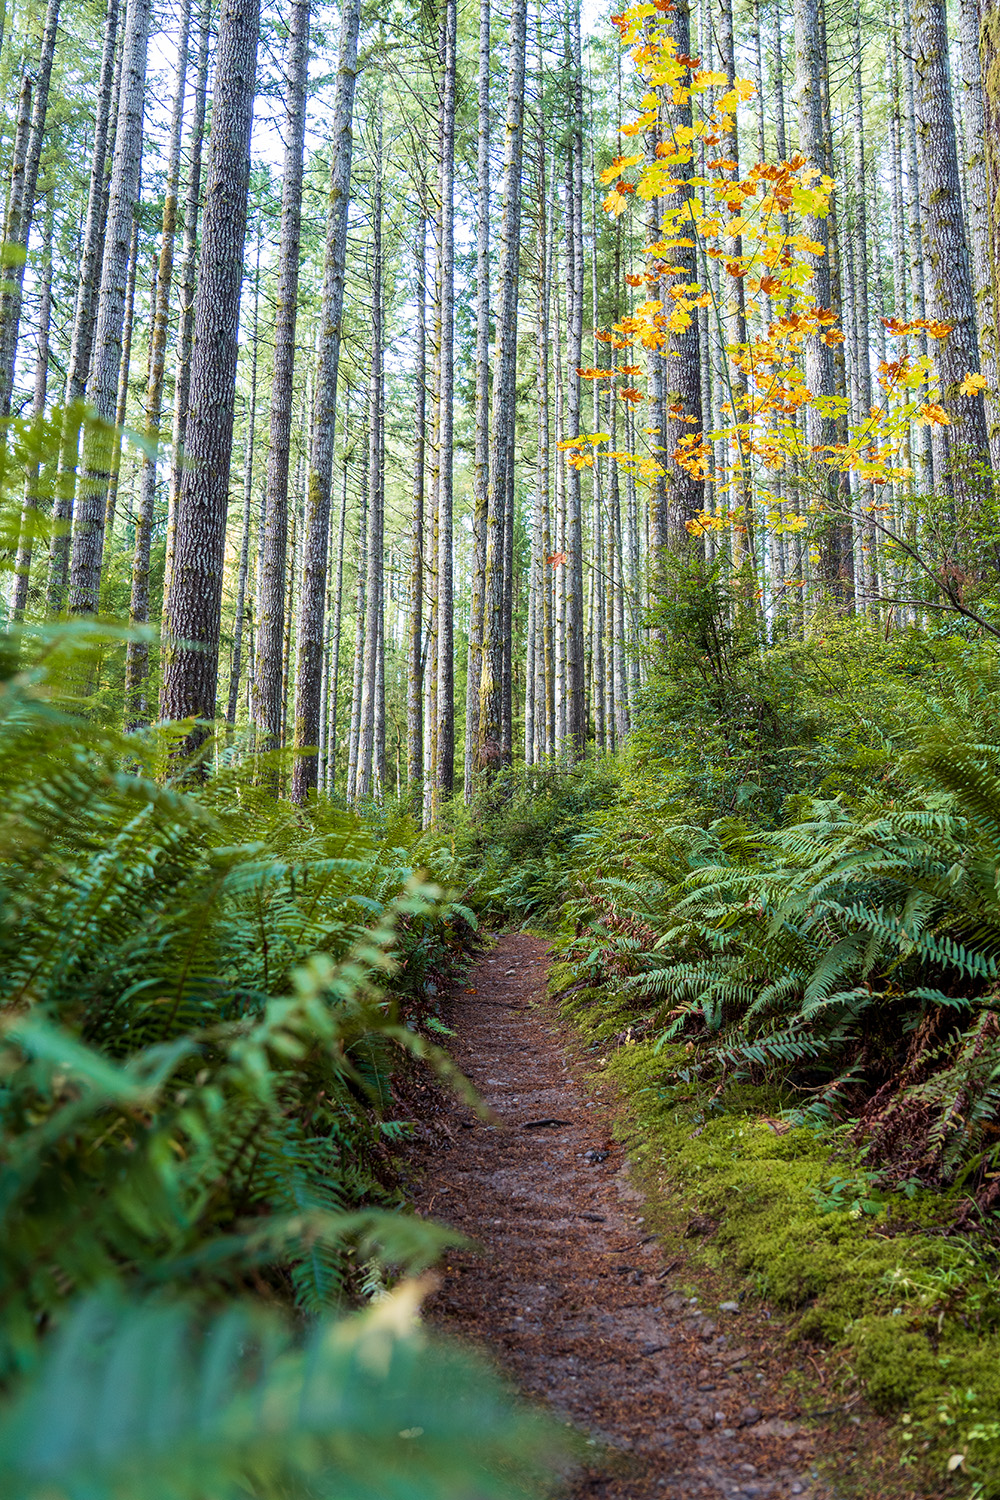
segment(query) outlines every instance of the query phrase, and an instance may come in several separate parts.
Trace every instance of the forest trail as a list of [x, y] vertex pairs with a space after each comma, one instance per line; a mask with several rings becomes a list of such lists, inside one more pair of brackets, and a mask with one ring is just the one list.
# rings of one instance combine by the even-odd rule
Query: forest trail
[[451, 1149], [437, 1150], [417, 1201], [419, 1212], [450, 1222], [480, 1246], [449, 1255], [442, 1285], [428, 1305], [430, 1321], [447, 1331], [482, 1344], [519, 1384], [606, 1447], [570, 1483], [571, 1500], [623, 1500], [808, 1496], [830, 1500], [832, 1491], [812, 1473], [813, 1438], [805, 1427], [759, 1349], [740, 1347], [740, 1314], [694, 1309], [676, 1287], [684, 1277], [643, 1224], [643, 1197], [631, 1183], [622, 1148], [611, 1140], [612, 1106], [589, 1089], [545, 990], [548, 950], [541, 940], [514, 932], [475, 965], [452, 1010], [453, 1054], [498, 1119], [486, 1125], [459, 1101], [451, 1101], [441, 1125]]

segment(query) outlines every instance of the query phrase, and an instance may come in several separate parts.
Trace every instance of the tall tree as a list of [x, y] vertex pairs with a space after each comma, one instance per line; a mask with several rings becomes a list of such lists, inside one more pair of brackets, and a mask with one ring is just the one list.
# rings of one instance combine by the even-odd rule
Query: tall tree
[[[407, 644], [407, 783], [414, 817], [421, 818], [423, 802], [423, 711], [424, 655], [423, 650], [425, 462], [426, 438], [426, 330], [427, 208], [425, 180], [421, 177], [414, 246], [416, 301], [414, 376], [414, 433], [410, 552], [409, 609]], [[475, 741], [467, 726], [466, 743]]]
[[440, 118], [439, 202], [440, 208], [440, 308], [441, 330], [438, 396], [438, 429], [439, 469], [436, 512], [437, 536], [437, 642], [435, 759], [432, 797], [435, 812], [440, 798], [450, 796], [454, 786], [455, 727], [454, 670], [453, 561], [454, 248], [454, 192], [457, 25], [457, 0], [444, 0]]
[[[177, 44], [176, 75], [169, 137], [160, 252], [156, 279], [154, 316], [150, 346], [145, 412], [147, 446], [141, 466], [139, 503], [136, 515], [129, 622], [134, 627], [148, 624], [151, 545], [159, 463], [159, 444], [176, 226], [181, 137], [186, 87], [191, 0], [182, 0]], [[149, 648], [145, 636], [132, 636], [126, 649], [126, 723], [131, 727], [144, 723], [147, 713], [145, 685], [148, 674]]]
[[106, 503], [115, 450], [114, 427], [123, 344], [123, 330], [132, 234], [139, 192], [143, 142], [143, 124], [151, 0], [129, 0], [126, 14], [121, 82], [97, 320], [87, 396], [97, 420], [86, 429], [80, 490], [73, 521], [70, 573], [69, 610], [78, 614], [95, 614], [99, 603]]
[[[31, 413], [33, 423], [40, 423], [44, 415], [47, 392], [52, 299], [53, 190], [47, 196], [40, 281], [40, 292], [33, 394]], [[27, 469], [19, 541], [15, 564], [15, 582], [13, 600], [13, 617], [16, 622], [22, 620], [26, 609], [39, 501], [40, 454], [35, 450]]]
[[479, 0], [479, 26], [477, 154], [476, 325], [475, 384], [475, 434], [472, 583], [471, 591], [467, 682], [464, 793], [467, 802], [472, 796], [476, 766], [477, 736], [470, 731], [478, 717], [484, 631], [484, 604], [489, 496], [490, 389], [489, 384], [490, 306], [490, 205], [491, 183], [490, 142], [491, 12], [489, 0]]
[[188, 172], [185, 193], [184, 226], [178, 292], [178, 317], [174, 401], [164, 574], [163, 607], [164, 623], [172, 573], [177, 509], [183, 471], [194, 330], [194, 309], [201, 188], [204, 121], [206, 110], [211, 30], [212, 0], [202, 0], [198, 23], [198, 40], [191, 126], [188, 137]]
[[914, 0], [913, 15], [916, 132], [918, 144], [925, 275], [930, 317], [953, 326], [946, 338], [934, 341], [942, 401], [954, 427], [941, 429], [950, 466], [945, 480], [955, 494], [971, 499], [980, 487], [971, 466], [986, 462], [989, 454], [982, 392], [965, 395], [959, 387], [967, 374], [979, 372], [979, 355], [970, 262], [963, 221], [954, 114], [948, 64], [948, 43], [944, 0]]
[[[240, 310], [249, 181], [249, 147], [253, 110], [260, 11], [259, 0], [222, 0], [206, 179], [206, 195], [200, 274], [195, 309], [195, 334], [187, 431], [188, 463], [184, 471], [178, 509], [174, 567], [167, 606], [161, 715], [169, 719], [214, 719], [216, 707], [219, 637]], [[197, 729], [188, 742], [195, 748], [204, 734]]]
[[26, 256], [34, 212], [38, 178], [46, 127], [51, 76], [57, 42], [60, 0], [48, 0], [40, 44], [38, 66], [33, 79], [33, 97], [30, 126], [18, 192], [11, 190], [5, 234], [7, 261], [0, 301], [0, 417], [9, 417], [20, 321]]
[[90, 367], [106, 227], [106, 170], [110, 127], [115, 93], [116, 56], [119, 24], [119, 0], [108, 0], [96, 109], [85, 229], [81, 254], [61, 428], [56, 487], [53, 510], [46, 608], [48, 614], [58, 614], [64, 606], [68, 577], [70, 533], [75, 487], [81, 416], [78, 404], [85, 393]]
[[305, 526], [303, 575], [298, 628], [294, 743], [296, 751], [292, 780], [292, 798], [300, 802], [317, 783], [317, 756], [312, 747], [318, 746], [320, 735], [320, 703], [323, 666], [323, 620], [326, 585], [330, 503], [337, 410], [337, 391], [345, 291], [348, 217], [353, 140], [353, 116], [361, 0], [348, 0], [342, 12], [332, 131], [333, 148], [327, 211], [323, 296], [320, 321]]
[[260, 548], [256, 657], [255, 724], [260, 748], [275, 749], [281, 744], [285, 707], [282, 689], [283, 640], [285, 627], [286, 558], [288, 543], [288, 492], [300, 251], [303, 163], [308, 73], [310, 0], [292, 0], [285, 58], [285, 138], [278, 279], [264, 528]]
[[486, 568], [484, 584], [482, 671], [479, 708], [478, 763], [481, 768], [495, 772], [503, 756], [503, 693], [504, 527], [507, 499], [507, 465], [515, 419], [518, 285], [526, 34], [526, 0], [513, 0], [508, 51], [508, 70], [496, 324], [497, 338], [493, 377], [493, 410], [489, 462]]

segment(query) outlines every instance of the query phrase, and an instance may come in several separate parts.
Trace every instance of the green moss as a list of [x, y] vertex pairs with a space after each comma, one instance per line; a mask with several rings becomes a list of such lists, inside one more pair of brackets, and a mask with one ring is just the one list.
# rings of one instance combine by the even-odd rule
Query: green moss
[[[835, 1367], [857, 1381], [874, 1411], [900, 1416], [900, 1442], [939, 1475], [952, 1455], [963, 1452], [964, 1495], [974, 1475], [976, 1500], [998, 1500], [1000, 1490], [1000, 1279], [976, 1248], [929, 1229], [953, 1220], [958, 1204], [946, 1195], [920, 1191], [912, 1198], [879, 1194], [860, 1162], [850, 1159], [836, 1133], [807, 1128], [774, 1129], [781, 1098], [772, 1088], [735, 1090], [712, 1102], [697, 1085], [673, 1082], [686, 1054], [681, 1046], [660, 1048], [642, 1041], [616, 1046], [603, 1065], [628, 1105], [621, 1132], [659, 1219], [680, 1229], [694, 1214], [705, 1215], [719, 1226], [714, 1234], [698, 1240], [697, 1252], [712, 1269], [741, 1277], [748, 1288], [788, 1315], [790, 1337], [827, 1345], [841, 1355]], [[590, 1042], [627, 1034], [628, 1014], [594, 989], [567, 994], [562, 1009]]]

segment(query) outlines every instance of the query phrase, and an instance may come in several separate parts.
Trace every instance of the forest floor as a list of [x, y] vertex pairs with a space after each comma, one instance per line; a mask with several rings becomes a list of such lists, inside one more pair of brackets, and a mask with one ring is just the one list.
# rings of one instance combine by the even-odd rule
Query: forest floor
[[576, 1470], [562, 1491], [574, 1500], [651, 1500], [805, 1496], [820, 1500], [888, 1493], [856, 1478], [859, 1428], [828, 1425], [821, 1388], [761, 1309], [725, 1301], [726, 1287], [695, 1271], [693, 1240], [649, 1233], [644, 1200], [613, 1132], [618, 1101], [591, 1077], [546, 991], [547, 948], [538, 938], [513, 932], [476, 963], [451, 1006], [452, 1054], [495, 1117], [487, 1124], [461, 1101], [439, 1099], [423, 1133], [425, 1171], [417, 1191], [417, 1212], [453, 1224], [476, 1244], [450, 1254], [427, 1314], [433, 1326], [485, 1348], [525, 1393], [538, 1399], [593, 1441], [593, 1462]]

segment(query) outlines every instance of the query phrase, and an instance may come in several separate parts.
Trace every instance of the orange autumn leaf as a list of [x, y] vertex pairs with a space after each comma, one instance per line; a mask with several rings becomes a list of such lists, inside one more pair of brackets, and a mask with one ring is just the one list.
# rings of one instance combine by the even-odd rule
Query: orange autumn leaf
[[926, 402], [919, 407], [916, 419], [916, 425], [950, 425], [950, 418], [940, 403]]
[[965, 396], [972, 396], [979, 392], [987, 389], [987, 381], [981, 374], [969, 371], [960, 383], [959, 388], [960, 393]]
[[637, 402], [643, 399], [642, 393], [637, 389], [633, 387], [625, 387], [620, 390], [618, 394], [622, 398], [632, 402]]
[[554, 568], [558, 567], [564, 564], [568, 561], [568, 554], [564, 551], [551, 554], [546, 557], [546, 561], [548, 565]]

